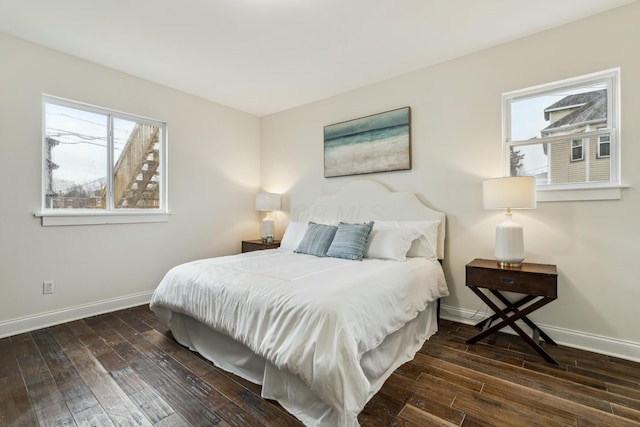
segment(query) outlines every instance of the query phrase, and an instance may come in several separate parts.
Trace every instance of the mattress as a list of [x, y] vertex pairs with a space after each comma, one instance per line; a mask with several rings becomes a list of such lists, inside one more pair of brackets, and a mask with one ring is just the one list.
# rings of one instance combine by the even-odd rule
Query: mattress
[[330, 426], [357, 426], [357, 415], [394, 369], [411, 358], [436, 328], [434, 301], [448, 294], [441, 266], [437, 261], [421, 258], [410, 258], [403, 262], [384, 260], [366, 259], [361, 262], [299, 254], [284, 250], [267, 250], [186, 263], [169, 271], [154, 293], [150, 306], [170, 327], [179, 342], [201, 353], [223, 368], [263, 385], [263, 396], [275, 399], [307, 425]]

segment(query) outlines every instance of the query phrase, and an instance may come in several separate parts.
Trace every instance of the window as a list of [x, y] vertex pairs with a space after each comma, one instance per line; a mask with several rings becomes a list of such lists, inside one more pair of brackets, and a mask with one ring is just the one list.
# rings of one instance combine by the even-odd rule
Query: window
[[583, 160], [584, 159], [583, 152], [583, 141], [580, 139], [575, 139], [571, 141], [571, 162]]
[[74, 215], [156, 213], [166, 213], [165, 157], [164, 153], [166, 128], [164, 123], [97, 107], [45, 96], [44, 109], [43, 216], [70, 212]]
[[538, 190], [578, 190], [598, 188], [620, 188], [619, 150], [620, 144], [618, 139], [619, 119], [618, 103], [619, 95], [619, 71], [617, 69], [503, 94], [503, 137], [505, 170], [512, 176], [526, 175], [536, 177]]
[[598, 137], [597, 153], [597, 157], [600, 158], [609, 157], [610, 155], [610, 139], [609, 135], [602, 135]]

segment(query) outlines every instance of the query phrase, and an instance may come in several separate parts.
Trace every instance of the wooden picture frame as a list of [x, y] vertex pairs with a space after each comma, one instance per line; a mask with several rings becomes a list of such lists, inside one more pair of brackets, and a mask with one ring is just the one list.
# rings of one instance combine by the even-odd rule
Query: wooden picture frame
[[331, 177], [344, 176], [411, 169], [411, 111], [409, 106], [397, 109], [330, 125], [324, 126], [324, 174], [326, 178]]

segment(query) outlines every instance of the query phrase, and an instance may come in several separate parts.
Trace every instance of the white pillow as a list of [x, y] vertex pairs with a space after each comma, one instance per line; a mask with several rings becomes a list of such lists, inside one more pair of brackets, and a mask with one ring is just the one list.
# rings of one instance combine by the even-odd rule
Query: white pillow
[[306, 232], [308, 226], [308, 222], [290, 222], [286, 229], [284, 234], [281, 240], [280, 247], [281, 249], [294, 250], [296, 249], [302, 240]]
[[417, 231], [419, 237], [412, 242], [411, 246], [406, 255], [408, 257], [424, 257], [432, 259], [437, 259], [438, 229], [441, 221], [375, 221], [374, 231], [376, 226], [379, 228], [407, 228]]
[[369, 236], [369, 240], [365, 249], [364, 257], [369, 258], [383, 259], [401, 261], [405, 261], [407, 253], [413, 241], [421, 235], [417, 230], [411, 228], [389, 227], [376, 227], [377, 221]]

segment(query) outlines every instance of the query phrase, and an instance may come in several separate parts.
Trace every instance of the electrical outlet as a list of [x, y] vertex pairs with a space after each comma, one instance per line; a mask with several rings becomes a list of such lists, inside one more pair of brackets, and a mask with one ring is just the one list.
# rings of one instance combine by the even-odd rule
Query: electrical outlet
[[44, 281], [43, 284], [43, 294], [53, 294], [54, 292], [54, 281]]

